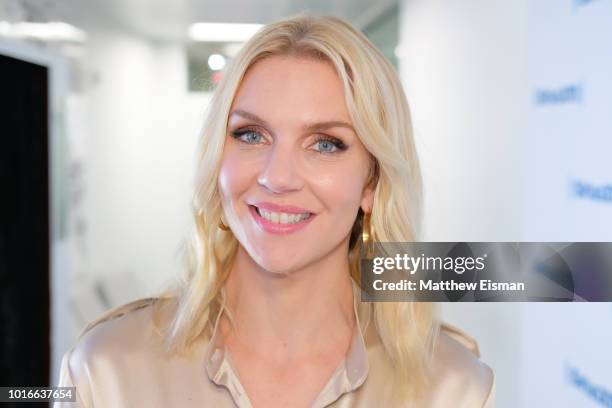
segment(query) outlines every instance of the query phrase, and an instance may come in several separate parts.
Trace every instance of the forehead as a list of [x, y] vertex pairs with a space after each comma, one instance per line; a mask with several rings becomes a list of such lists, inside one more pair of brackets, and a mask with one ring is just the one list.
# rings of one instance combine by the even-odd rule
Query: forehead
[[320, 119], [349, 121], [349, 116], [346, 105], [343, 85], [332, 64], [327, 61], [301, 57], [289, 56], [275, 56], [262, 59], [248, 69], [239, 88], [233, 103], [232, 109], [244, 109], [265, 117], [289, 116], [293, 118], [301, 118], [305, 120]]

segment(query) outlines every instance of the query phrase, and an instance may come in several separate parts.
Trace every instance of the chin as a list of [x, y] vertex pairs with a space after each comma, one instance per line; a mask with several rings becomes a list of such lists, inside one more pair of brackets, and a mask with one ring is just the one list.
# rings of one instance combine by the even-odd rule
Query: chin
[[280, 254], [277, 256], [272, 256], [268, 252], [268, 254], [263, 255], [256, 258], [255, 261], [258, 265], [261, 268], [272, 274], [285, 275], [299, 268], [299, 264], [294, 257], [287, 257], [286, 253]]

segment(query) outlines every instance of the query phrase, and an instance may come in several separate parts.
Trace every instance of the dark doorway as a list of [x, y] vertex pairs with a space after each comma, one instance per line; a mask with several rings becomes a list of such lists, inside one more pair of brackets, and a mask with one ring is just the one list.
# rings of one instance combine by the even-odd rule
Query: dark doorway
[[[49, 386], [50, 342], [49, 247], [49, 197], [48, 100], [48, 68], [24, 61], [0, 55], [0, 245], [0, 386]], [[15, 403], [15, 407], [24, 405]]]

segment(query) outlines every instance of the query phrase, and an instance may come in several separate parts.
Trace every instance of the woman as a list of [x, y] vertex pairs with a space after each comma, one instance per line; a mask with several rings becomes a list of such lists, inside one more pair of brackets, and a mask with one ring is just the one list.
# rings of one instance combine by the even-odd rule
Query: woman
[[359, 303], [359, 260], [365, 245], [372, 240], [400, 242], [416, 240], [420, 215], [421, 182], [406, 99], [394, 69], [363, 35], [338, 18], [298, 16], [266, 26], [247, 43], [227, 70], [212, 99], [201, 142], [197, 182], [193, 205], [196, 228], [185, 276], [179, 284], [158, 298], [141, 300], [115, 309], [87, 327], [76, 346], [63, 357], [61, 385], [75, 385], [81, 407], [99, 407], [250, 407], [367, 407], [377, 405], [388, 407], [493, 407], [494, 381], [492, 370], [479, 361], [476, 343], [460, 331], [438, 323], [433, 303]]

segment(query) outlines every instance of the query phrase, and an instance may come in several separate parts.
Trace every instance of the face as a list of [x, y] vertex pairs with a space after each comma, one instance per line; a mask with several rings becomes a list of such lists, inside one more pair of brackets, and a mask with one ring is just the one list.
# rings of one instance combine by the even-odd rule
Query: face
[[225, 219], [241, 246], [261, 268], [274, 273], [288, 273], [301, 269], [330, 256], [347, 256], [350, 232], [360, 207], [366, 212], [371, 211], [373, 192], [366, 185], [369, 169], [369, 154], [354, 131], [345, 103], [342, 83], [332, 65], [323, 61], [295, 57], [273, 56], [259, 61], [248, 70], [238, 91], [231, 108], [218, 183]]

